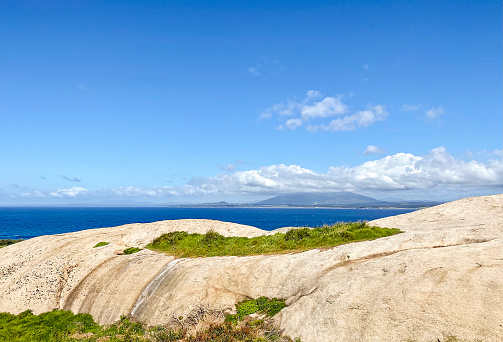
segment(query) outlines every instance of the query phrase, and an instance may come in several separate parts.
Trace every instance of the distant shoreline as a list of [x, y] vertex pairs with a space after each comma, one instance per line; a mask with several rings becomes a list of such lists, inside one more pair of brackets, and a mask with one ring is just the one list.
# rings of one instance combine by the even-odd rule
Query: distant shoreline
[[442, 204], [444, 202], [437, 202], [433, 204], [414, 205], [406, 206], [337, 206], [297, 206], [293, 205], [289, 206], [285, 205], [271, 206], [257, 206], [235, 205], [216, 206], [208, 205], [168, 205], [146, 206], [113, 205], [108, 206], [96, 205], [20, 205], [0, 206], [0, 209], [29, 208], [59, 208], [57, 209], [66, 208], [73, 208], [77, 209], [82, 208], [176, 208], [181, 209], [185, 208], [190, 209], [202, 209], [206, 208], [217, 209], [338, 209], [342, 210], [357, 209], [385, 210], [390, 209], [414, 209], [418, 210]]

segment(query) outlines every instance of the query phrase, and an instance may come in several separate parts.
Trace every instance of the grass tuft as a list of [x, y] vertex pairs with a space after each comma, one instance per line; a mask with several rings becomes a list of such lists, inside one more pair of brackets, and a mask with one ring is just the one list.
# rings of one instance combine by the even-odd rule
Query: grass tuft
[[143, 249], [141, 249], [137, 247], [132, 247], [128, 248], [124, 250], [123, 250], [122, 254], [127, 254], [125, 255], [136, 253], [142, 250]]
[[215, 231], [210, 231], [205, 234], [191, 234], [181, 231], [165, 234], [155, 239], [147, 248], [178, 257], [205, 257], [234, 255], [241, 256], [263, 254], [278, 254], [304, 251], [317, 248], [328, 248], [347, 243], [375, 239], [400, 233], [400, 229], [394, 229], [371, 226], [364, 222], [355, 222], [351, 223], [343, 223], [311, 229], [307, 227], [292, 229], [285, 233], [279, 233], [272, 235], [265, 235], [251, 238], [243, 237], [225, 237]]
[[236, 315], [226, 315], [225, 321], [235, 323], [243, 320], [247, 316], [256, 313], [263, 314], [271, 318], [284, 308], [286, 307], [285, 301], [276, 298], [270, 299], [266, 297], [261, 297], [257, 299], [252, 299], [243, 301], [236, 304]]

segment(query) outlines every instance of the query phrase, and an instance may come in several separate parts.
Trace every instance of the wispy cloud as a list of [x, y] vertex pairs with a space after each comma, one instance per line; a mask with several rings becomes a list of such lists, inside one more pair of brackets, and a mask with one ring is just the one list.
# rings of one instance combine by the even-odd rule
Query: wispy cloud
[[309, 125], [307, 128], [308, 131], [313, 132], [317, 132], [321, 130], [326, 131], [330, 131], [334, 132], [341, 131], [350, 131], [354, 130], [358, 127], [365, 127], [371, 125], [376, 122], [383, 120], [389, 115], [384, 106], [380, 105], [377, 105], [372, 107], [370, 106], [364, 111], [359, 111], [354, 114], [345, 116], [344, 117], [332, 120], [328, 124], [314, 125]]
[[372, 145], [368, 145], [366, 149], [363, 153], [364, 155], [375, 154], [381, 154], [385, 153], [385, 150], [376, 146]]
[[237, 161], [233, 163], [229, 163], [226, 165], [220, 165], [220, 169], [223, 171], [229, 172], [233, 172], [237, 170], [241, 164], [246, 164], [246, 162], [239, 160], [237, 160]]
[[[302, 101], [288, 100], [282, 103], [277, 103], [263, 111], [259, 116], [266, 119], [275, 116], [282, 122], [275, 128], [292, 130], [302, 127], [311, 132], [326, 131], [350, 131], [360, 127], [366, 127], [378, 121], [384, 120], [389, 114], [382, 105], [370, 106], [365, 110], [349, 114], [347, 105], [343, 103], [343, 95], [323, 97], [322, 93], [316, 90], [309, 90]], [[339, 116], [339, 118], [327, 121], [327, 119], [335, 116]], [[284, 116], [292, 117], [287, 119], [283, 119]], [[322, 122], [314, 125], [314, 122]]]
[[273, 74], [281, 72], [284, 68], [280, 59], [272, 59], [267, 56], [262, 55], [259, 61], [256, 65], [252, 66], [247, 69], [247, 72], [256, 77], [266, 74]]
[[75, 177], [73, 178], [68, 177], [64, 175], [61, 175], [59, 176], [66, 180], [72, 182], [81, 182], [81, 180]]
[[420, 104], [404, 104], [400, 107], [400, 111], [404, 112], [417, 111], [421, 109], [422, 107], [422, 105]]
[[259, 76], [260, 74], [257, 68], [258, 67], [250, 67], [247, 71], [253, 75], [254, 76]]
[[445, 112], [442, 106], [437, 106], [439, 107], [434, 107], [429, 109], [425, 111], [426, 118], [431, 119], [435, 119], [439, 117], [443, 114], [445, 113]]

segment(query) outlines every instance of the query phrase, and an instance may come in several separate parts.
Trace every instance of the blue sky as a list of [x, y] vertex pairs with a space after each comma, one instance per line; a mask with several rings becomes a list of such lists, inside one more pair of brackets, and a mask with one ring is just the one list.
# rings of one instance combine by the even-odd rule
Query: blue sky
[[160, 1], [1, 1], [0, 12], [0, 204], [100, 203], [110, 201], [146, 201], [154, 203], [224, 201], [253, 201], [288, 192], [349, 191], [384, 198], [448, 200], [467, 196], [501, 193], [503, 181], [502, 142], [502, 1]]

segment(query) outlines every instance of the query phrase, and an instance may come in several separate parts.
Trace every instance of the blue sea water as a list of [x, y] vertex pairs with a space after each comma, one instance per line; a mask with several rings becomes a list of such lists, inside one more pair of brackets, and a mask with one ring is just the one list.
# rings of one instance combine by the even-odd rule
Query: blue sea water
[[143, 223], [176, 219], [210, 219], [238, 223], [252, 226], [267, 230], [288, 226], [308, 226], [313, 227], [340, 222], [370, 220], [411, 212], [414, 209], [342, 209], [308, 208], [169, 208], [163, 207], [127, 208], [24, 208], [0, 208], [0, 239], [26, 239], [38, 236], [71, 232], [93, 228], [110, 227], [132, 223]]

